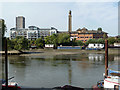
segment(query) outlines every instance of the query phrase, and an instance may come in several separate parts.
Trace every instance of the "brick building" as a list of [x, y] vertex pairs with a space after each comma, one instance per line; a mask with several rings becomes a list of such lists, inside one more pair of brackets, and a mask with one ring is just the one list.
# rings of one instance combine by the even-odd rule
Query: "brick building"
[[96, 39], [108, 37], [107, 34], [109, 34], [101, 30], [89, 30], [84, 27], [85, 28], [80, 29], [80, 27], [77, 31], [73, 31], [70, 33], [71, 37], [70, 39], [73, 40], [75, 38], [77, 39], [75, 40], [80, 40], [84, 42], [85, 42], [90, 39]]

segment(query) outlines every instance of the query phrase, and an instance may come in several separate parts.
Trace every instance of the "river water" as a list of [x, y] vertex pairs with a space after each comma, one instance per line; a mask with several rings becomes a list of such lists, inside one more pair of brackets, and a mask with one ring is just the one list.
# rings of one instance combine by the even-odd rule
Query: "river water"
[[[85, 88], [91, 88], [91, 86], [96, 84], [97, 81], [102, 80], [103, 80], [103, 74], [105, 70], [104, 68], [105, 66], [105, 55], [103, 54], [98, 54], [92, 53], [94, 54], [87, 53], [89, 54], [84, 53], [80, 54], [62, 55], [51, 56], [53, 55], [45, 56], [16, 56], [18, 55], [10, 56], [8, 57], [9, 63], [8, 61], [9, 69], [9, 77], [15, 76], [13, 77], [16, 77], [12, 80], [15, 81], [21, 86], [30, 87], [42, 88], [40, 87], [51, 88], [58, 86], [71, 85], [80, 87]], [[109, 55], [109, 65], [113, 64], [117, 61], [118, 55], [111, 54], [113, 55]]]

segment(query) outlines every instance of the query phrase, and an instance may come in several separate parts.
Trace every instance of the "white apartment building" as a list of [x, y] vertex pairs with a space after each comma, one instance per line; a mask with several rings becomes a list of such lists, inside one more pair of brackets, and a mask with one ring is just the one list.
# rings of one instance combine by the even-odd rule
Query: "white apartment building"
[[49, 36], [53, 34], [56, 34], [57, 33], [57, 29], [52, 27], [50, 28], [39, 28], [35, 26], [29, 26], [28, 29], [22, 28], [24, 29], [20, 29], [12, 28], [10, 30], [10, 39], [13, 39], [17, 37], [18, 36], [22, 36], [30, 40], [36, 40], [37, 38]]

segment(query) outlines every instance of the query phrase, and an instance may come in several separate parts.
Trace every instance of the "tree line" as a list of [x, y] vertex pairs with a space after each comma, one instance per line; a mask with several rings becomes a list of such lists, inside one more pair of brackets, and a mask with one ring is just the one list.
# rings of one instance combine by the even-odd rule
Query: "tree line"
[[[81, 41], [79, 41], [75, 39], [71, 41], [70, 38], [70, 34], [64, 33], [60, 33], [58, 34], [54, 34], [50, 36], [44, 37], [39, 38], [35, 40], [29, 40], [23, 37], [16, 37], [16, 38], [11, 40], [8, 38], [7, 37], [8, 44], [8, 48], [9, 50], [13, 49], [18, 50], [23, 50], [28, 49], [32, 46], [36, 46], [38, 48], [44, 48], [45, 44], [54, 44], [54, 48], [58, 48], [56, 47], [60, 45], [67, 46], [79, 46], [88, 45], [90, 43], [100, 43], [104, 44], [105, 43], [105, 39], [104, 38], [102, 39], [103, 38], [97, 39], [90, 39], [84, 43]], [[2, 49], [4, 50], [5, 43], [4, 42], [6, 38], [5, 36], [4, 38], [5, 31], [7, 30], [6, 27], [4, 20], [0, 20], [0, 30], [2, 33]], [[115, 42], [120, 43], [120, 38], [118, 38], [111, 37], [107, 38], [108, 40], [108, 45], [113, 45]], [[102, 29], [100, 28], [97, 30], [101, 31]]]
[[[84, 43], [85, 42], [80, 41], [75, 39], [71, 41], [70, 39], [70, 35], [66, 33], [60, 33], [58, 34], [54, 34], [50, 36], [44, 37], [39, 38], [35, 40], [29, 40], [23, 37], [15, 37], [17, 38], [10, 40], [8, 37], [8, 49], [10, 50], [14, 49], [17, 50], [23, 50], [31, 48], [31, 46], [36, 46], [36, 48], [44, 48], [45, 46], [45, 44], [54, 44], [54, 47], [56, 50], [57, 46], [63, 45], [61, 46], [86, 46], [90, 43], [99, 43], [103, 44], [105, 43], [105, 39], [99, 38], [101, 39], [90, 39]], [[120, 42], [120, 38], [115, 39], [114, 37], [109, 37], [108, 40], [108, 45], [112, 45], [116, 42]]]

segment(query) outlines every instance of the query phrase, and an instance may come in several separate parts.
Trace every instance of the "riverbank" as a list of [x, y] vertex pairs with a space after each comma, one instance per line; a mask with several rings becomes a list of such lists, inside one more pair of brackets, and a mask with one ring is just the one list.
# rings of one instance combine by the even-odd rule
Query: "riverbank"
[[[33, 50], [28, 50], [22, 51], [26, 54], [22, 54], [19, 56], [36, 56], [41, 55], [39, 56], [43, 55], [41, 56], [52, 55], [61, 55], [65, 54], [63, 55], [72, 54], [78, 54], [87, 53], [85, 54], [90, 53], [103, 54], [106, 52], [103, 50], [98, 51], [100, 50], [80, 50], [78, 49], [74, 50], [76, 49], [72, 50], [66, 50], [68, 49], [64, 50], [60, 50], [50, 49], [35, 49]], [[111, 54], [118, 54], [118, 49], [108, 49], [110, 55]]]
[[[64, 55], [70, 54], [74, 54], [89, 53], [99, 53], [97, 54], [101, 53], [102, 54], [106, 52], [103, 50], [87, 50], [73, 49], [72, 50], [66, 49], [67, 50], [63, 49], [65, 50], [61, 49], [63, 50], [57, 49], [34, 49], [32, 50], [23, 50], [22, 52], [14, 50], [10, 51], [8, 51], [8, 55], [13, 55], [28, 56], [37, 56], [41, 55], [39, 56], [44, 55], [42, 56], [49, 55], [61, 55], [66, 54]], [[119, 49], [110, 49], [112, 48], [108, 49], [108, 54], [119, 54]], [[4, 55], [4, 51], [0, 51], [0, 53]]]

